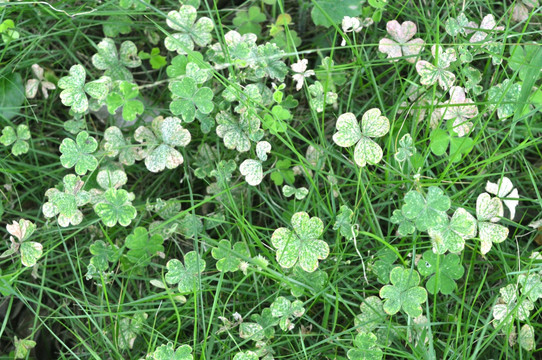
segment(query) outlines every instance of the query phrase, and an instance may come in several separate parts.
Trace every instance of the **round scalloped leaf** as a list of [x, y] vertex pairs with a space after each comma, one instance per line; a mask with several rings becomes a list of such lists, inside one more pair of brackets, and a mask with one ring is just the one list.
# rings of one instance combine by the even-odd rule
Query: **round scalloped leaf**
[[381, 115], [381, 111], [377, 108], [373, 108], [365, 112], [362, 118], [361, 123], [361, 127], [363, 135], [372, 138], [381, 137], [387, 134], [389, 131], [390, 126], [389, 121], [386, 117]]
[[60, 94], [61, 101], [65, 106], [70, 106], [72, 111], [76, 113], [84, 113], [88, 108], [88, 99], [85, 93], [84, 89], [86, 74], [85, 68], [81, 64], [76, 64], [71, 67], [69, 71], [70, 75], [60, 78], [58, 82], [58, 87], [63, 90]]
[[427, 294], [426, 290], [418, 286], [420, 279], [417, 271], [403, 268], [399, 266], [394, 268], [390, 274], [390, 280], [392, 285], [387, 285], [381, 288], [380, 293], [380, 297], [385, 300], [383, 308], [386, 313], [390, 315], [394, 315], [402, 308], [409, 316], [416, 317], [422, 314], [421, 304], [427, 300]]
[[61, 164], [67, 168], [72, 168], [75, 164], [75, 172], [79, 175], [85, 175], [89, 171], [93, 171], [98, 167], [98, 162], [92, 153], [98, 148], [98, 142], [85, 131], [81, 131], [77, 136], [75, 142], [71, 139], [67, 138], [63, 140], [60, 146], [60, 151], [62, 154], [60, 157]]
[[95, 212], [98, 214], [106, 226], [111, 227], [115, 226], [118, 223], [126, 228], [136, 216], [137, 212], [131, 201], [133, 198], [126, 190], [110, 188], [106, 191], [102, 202], [97, 203], [94, 207]]
[[377, 164], [381, 160], [383, 156], [383, 152], [381, 147], [377, 143], [370, 139], [366, 137], [362, 136], [354, 150], [354, 160], [358, 166], [363, 167], [367, 164], [373, 165]]
[[333, 135], [333, 139], [335, 143], [339, 146], [344, 147], [349, 147], [357, 143], [361, 138], [361, 132], [360, 127], [356, 118], [353, 113], [346, 113], [339, 116], [336, 125], [337, 132]]

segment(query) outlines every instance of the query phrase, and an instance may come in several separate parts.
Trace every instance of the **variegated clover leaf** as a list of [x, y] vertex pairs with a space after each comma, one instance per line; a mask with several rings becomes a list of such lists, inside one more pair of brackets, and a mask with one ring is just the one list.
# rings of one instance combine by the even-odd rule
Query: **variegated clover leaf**
[[488, 98], [489, 108], [492, 110], [496, 109], [498, 117], [503, 121], [515, 114], [521, 91], [521, 85], [518, 83], [512, 83], [509, 79], [505, 79], [501, 84], [496, 85], [489, 89], [488, 94]]
[[301, 317], [304, 314], [305, 310], [301, 301], [297, 300], [291, 302], [284, 297], [280, 296], [272, 303], [270, 307], [272, 316], [279, 319], [279, 324], [280, 328], [284, 331], [292, 330], [296, 326], [292, 323], [292, 319]]
[[388, 284], [390, 280], [390, 274], [392, 269], [397, 266], [396, 262], [398, 258], [397, 253], [388, 247], [384, 247], [384, 248], [378, 251], [374, 262], [370, 268], [373, 273], [377, 276], [377, 280], [382, 284]]
[[131, 262], [141, 264], [147, 264], [152, 256], [158, 253], [163, 253], [164, 249], [163, 244], [163, 239], [161, 235], [157, 234], [150, 236], [146, 228], [142, 227], [136, 227], [133, 232], [133, 233], [126, 237], [125, 242], [125, 246], [129, 249], [127, 255]]
[[239, 152], [245, 152], [249, 150], [251, 146], [251, 141], [257, 142], [263, 137], [263, 130], [260, 129], [260, 121], [258, 117], [252, 114], [246, 113], [241, 114], [239, 120], [235, 119], [233, 115], [225, 111], [222, 111], [216, 115], [216, 120], [218, 124], [216, 132], [219, 137], [223, 138], [224, 144], [228, 149], [235, 149]]
[[345, 237], [348, 240], [353, 240], [356, 234], [355, 226], [354, 228], [353, 223], [353, 218], [354, 212], [346, 205], [341, 205], [339, 212], [336, 217], [336, 220], [333, 227], [333, 230], [339, 231], [341, 235]]
[[124, 9], [130, 9], [132, 8], [137, 11], [141, 11], [146, 9], [147, 8], [147, 4], [150, 3], [150, 0], [119, 0], [119, 6]]
[[77, 64], [71, 67], [69, 71], [70, 75], [60, 78], [57, 84], [59, 88], [64, 90], [60, 94], [60, 98], [63, 104], [71, 107], [71, 110], [75, 113], [84, 113], [88, 108], [88, 99], [85, 93], [85, 86], [86, 72], [84, 66]]
[[108, 244], [101, 240], [97, 240], [89, 247], [90, 253], [93, 255], [90, 260], [87, 270], [86, 279], [89, 280], [96, 276], [100, 275], [105, 276], [107, 271], [109, 270], [109, 263], [114, 263], [118, 261], [120, 257], [121, 253], [118, 247], [115, 245]]
[[195, 7], [188, 5], [182, 5], [178, 11], [170, 11], [166, 20], [167, 25], [174, 30], [179, 32], [167, 36], [164, 42], [165, 47], [171, 51], [175, 51], [179, 54], [186, 54], [191, 52], [194, 48], [194, 44], [204, 48], [212, 39], [211, 33], [214, 28], [213, 21], [207, 17], [201, 17], [196, 23], [197, 15], [197, 11]]
[[2, 131], [2, 136], [0, 136], [0, 142], [5, 146], [12, 145], [11, 153], [16, 156], [27, 153], [29, 149], [29, 145], [27, 141], [31, 138], [31, 135], [28, 126], [24, 124], [19, 124], [16, 129], [10, 126], [4, 127]]
[[142, 114], [144, 110], [144, 106], [142, 102], [134, 99], [139, 96], [139, 90], [136, 84], [126, 81], [121, 81], [118, 85], [118, 91], [111, 92], [107, 97], [106, 102], [109, 113], [113, 115], [115, 114], [116, 110], [122, 107], [122, 116], [125, 121], [134, 121], [138, 115]]
[[271, 151], [271, 145], [269, 142], [265, 141], [259, 141], [256, 146], [256, 153], [258, 158], [262, 162], [267, 160], [268, 156], [267, 154]]
[[146, 359], [149, 360], [193, 360], [192, 349], [189, 345], [183, 344], [185, 345], [180, 346], [175, 350], [173, 343], [169, 343], [166, 345], [162, 345], [155, 349], [153, 353], [147, 355]]
[[118, 324], [118, 345], [120, 349], [132, 349], [135, 341], [137, 337], [142, 330], [146, 320], [148, 318], [148, 314], [139, 310], [134, 314], [131, 318], [125, 317], [120, 320]]
[[406, 236], [413, 233], [416, 229], [414, 222], [407, 218], [406, 218], [401, 209], [394, 210], [390, 220], [394, 224], [400, 225], [399, 226], [397, 231], [400, 236]]
[[509, 231], [507, 227], [497, 224], [496, 224], [504, 214], [502, 201], [497, 197], [493, 198], [487, 193], [483, 193], [478, 196], [476, 204], [476, 212], [479, 237], [481, 241], [481, 253], [484, 255], [490, 251], [493, 243], [500, 243], [506, 240]]
[[[315, 271], [310, 273], [305, 271], [298, 265], [293, 268], [292, 272], [289, 277], [297, 282], [297, 283], [288, 284], [291, 294], [297, 298], [300, 297], [306, 293], [309, 292], [315, 295], [324, 289], [326, 282], [327, 284], [328, 276], [325, 271], [318, 269]], [[309, 288], [307, 291], [307, 287]]]
[[184, 265], [180, 260], [174, 259], [170, 260], [166, 265], [168, 271], [165, 276], [166, 282], [173, 285], [177, 284], [177, 287], [180, 294], [189, 294], [199, 289], [199, 278], [202, 272], [205, 270], [206, 264], [195, 251], [190, 251], [184, 255]]
[[308, 195], [309, 191], [307, 188], [303, 187], [296, 188], [288, 185], [284, 185], [282, 188], [282, 193], [285, 197], [289, 198], [289, 197], [293, 196], [298, 200], [302, 200]]
[[357, 331], [363, 333], [367, 333], [377, 329], [380, 324], [382, 324], [385, 318], [382, 301], [379, 297], [375, 296], [369, 296], [361, 302], [360, 309], [361, 313], [355, 317], [354, 321]]
[[44, 195], [49, 199], [43, 206], [42, 210], [45, 217], [50, 218], [58, 215], [58, 224], [63, 227], [67, 227], [71, 224], [76, 225], [80, 224], [83, 218], [83, 213], [77, 208], [87, 204], [90, 200], [90, 194], [86, 191], [82, 190], [84, 183], [79, 177], [72, 174], [68, 174], [63, 179], [63, 192], [55, 188], [48, 189]]
[[515, 216], [515, 207], [519, 204], [519, 200], [513, 200], [519, 198], [519, 194], [517, 189], [516, 189], [511, 181], [508, 177], [504, 176], [497, 183], [493, 183], [488, 181], [485, 188], [488, 193], [495, 195], [501, 199], [509, 210], [510, 214], [510, 219], [513, 220]]
[[429, 250], [423, 253], [423, 259], [420, 259], [417, 266], [420, 274], [425, 277], [430, 277], [425, 286], [428, 292], [432, 294], [439, 292], [445, 295], [449, 295], [455, 290], [456, 286], [455, 280], [460, 279], [464, 273], [464, 269], [461, 264], [459, 256], [455, 254], [448, 254], [444, 256], [440, 256]]
[[241, 268], [244, 261], [242, 258], [249, 258], [250, 256], [249, 252], [245, 244], [241, 242], [235, 243], [232, 250], [231, 244], [229, 240], [221, 240], [218, 245], [218, 246], [212, 249], [212, 257], [217, 260], [216, 267], [218, 271], [225, 272], [235, 272]]
[[338, 96], [335, 92], [331, 91], [324, 92], [324, 87], [320, 81], [315, 81], [315, 83], [309, 86], [308, 89], [310, 96], [309, 101], [312, 109], [319, 113], [323, 111], [326, 104], [330, 105], [334, 104], [337, 100]]
[[471, 239], [475, 237], [477, 227], [475, 218], [463, 208], [458, 208], [454, 213], [450, 221], [446, 216], [445, 221], [427, 229], [433, 246], [433, 251], [438, 254], [444, 254], [447, 250], [453, 253], [457, 253], [464, 250], [465, 240]]
[[255, 58], [256, 62], [255, 67], [255, 75], [260, 78], [266, 76], [273, 79], [283, 82], [288, 72], [288, 68], [282, 59], [287, 54], [275, 44], [269, 42], [257, 47], [255, 53]]
[[263, 171], [262, 162], [258, 160], [250, 159], [245, 159], [241, 164], [239, 168], [241, 174], [244, 176], [247, 183], [252, 186], [256, 186], [260, 184], [263, 179]]
[[[406, 21], [401, 24], [395, 20], [387, 22], [387, 31], [393, 40], [386, 38], [381, 39], [379, 43], [379, 51], [388, 55], [387, 58], [396, 58], [405, 56], [407, 62], [414, 63], [417, 55], [421, 52], [424, 42], [421, 38], [413, 39], [412, 38], [417, 32], [416, 24], [410, 21]], [[399, 59], [395, 59], [396, 62]]]
[[102, 201], [94, 205], [94, 210], [106, 226], [111, 227], [115, 226], [117, 222], [122, 226], [127, 227], [130, 223], [136, 217], [137, 213], [136, 209], [132, 205], [132, 201], [135, 196], [123, 189], [110, 188], [104, 193]]
[[446, 223], [447, 219], [446, 211], [451, 207], [450, 199], [440, 188], [432, 186], [428, 190], [426, 198], [419, 192], [415, 190], [411, 190], [406, 194], [404, 199], [405, 203], [402, 207], [401, 211], [405, 218], [413, 222], [419, 231], [426, 231], [430, 228], [433, 228], [440, 224]]
[[379, 360], [383, 358], [383, 353], [378, 344], [377, 336], [372, 333], [360, 333], [355, 336], [354, 343], [355, 348], [348, 350], [347, 355], [349, 360]]
[[182, 114], [182, 117], [185, 122], [191, 122], [195, 119], [196, 113], [196, 109], [203, 114], [210, 114], [214, 108], [213, 100], [213, 91], [207, 87], [198, 88], [195, 80], [190, 77], [185, 77], [178, 81], [169, 82], [169, 88], [173, 95], [173, 100], [170, 104], [169, 108], [174, 115]]
[[14, 346], [15, 348], [13, 358], [16, 359], [24, 359], [28, 357], [30, 350], [31, 350], [35, 347], [37, 343], [35, 341], [27, 339], [20, 339], [16, 336], [14, 336]]
[[370, 138], [376, 138], [381, 137], [388, 133], [390, 126], [389, 121], [386, 117], [381, 115], [381, 111], [375, 107], [365, 112], [361, 121], [361, 130], [354, 113], [346, 113], [339, 116], [336, 126], [338, 132], [333, 135], [333, 139], [336, 144], [342, 147], [349, 147], [356, 144], [354, 151], [354, 159], [357, 165], [364, 167], [367, 163], [373, 165], [377, 164], [382, 159], [383, 153], [382, 148]]
[[542, 276], [537, 273], [529, 273], [527, 274], [520, 274], [518, 278], [518, 282], [522, 288], [521, 292], [523, 296], [527, 296], [534, 304], [539, 298], [542, 298]]
[[96, 151], [99, 143], [85, 131], [81, 131], [77, 136], [75, 141], [66, 137], [62, 142], [59, 149], [62, 154], [60, 157], [61, 165], [67, 168], [75, 167], [75, 172], [79, 175], [85, 175], [89, 171], [94, 171], [98, 165], [98, 161], [92, 153]]
[[501, 295], [498, 300], [498, 304], [495, 305], [493, 309], [493, 316], [495, 320], [493, 324], [495, 328], [501, 324], [507, 325], [511, 323], [516, 319], [524, 321], [524, 320], [528, 319], [530, 312], [534, 308], [534, 304], [526, 297], [518, 297], [517, 284], [510, 284], [500, 289], [500, 293]]
[[460, 34], [464, 36], [469, 35], [467, 34], [473, 33], [478, 26], [475, 22], [469, 21], [462, 11], [456, 18], [449, 18], [446, 22], [445, 27], [445, 31], [450, 35], [455, 37]]
[[112, 164], [99, 171], [96, 177], [96, 181], [101, 189], [95, 188], [90, 190], [91, 198], [91, 203], [94, 204], [103, 201], [103, 194], [107, 189], [112, 188], [118, 189], [127, 183], [127, 176], [123, 169], [112, 165]]
[[103, 75], [110, 77], [113, 81], [120, 80], [133, 81], [133, 76], [131, 72], [128, 68], [135, 68], [141, 65], [141, 60], [137, 55], [137, 47], [132, 41], [126, 41], [121, 44], [119, 53], [113, 39], [105, 38], [97, 45], [98, 50], [97, 54], [93, 55], [92, 62], [95, 67], [100, 70], [105, 70]]
[[154, 119], [152, 123], [152, 131], [147, 127], [141, 126], [134, 132], [134, 139], [142, 144], [144, 147], [140, 152], [141, 158], [145, 158], [145, 164], [148, 170], [152, 172], [160, 172], [166, 168], [173, 169], [183, 163], [183, 156], [175, 147], [180, 146], [184, 147], [190, 142], [191, 138], [190, 132], [182, 127], [181, 120], [175, 117], [170, 117], [164, 118], [160, 116]]
[[472, 43], [477, 43], [486, 40], [489, 34], [495, 31], [504, 30], [504, 26], [496, 26], [496, 22], [494, 16], [490, 14], [484, 17], [478, 29], [472, 36], [469, 41]]
[[318, 239], [323, 233], [323, 221], [317, 217], [310, 218], [306, 212], [298, 212], [292, 215], [291, 220], [293, 231], [283, 227], [276, 229], [273, 233], [271, 239], [272, 244], [277, 250], [276, 258], [278, 263], [285, 268], [292, 268], [297, 262], [302, 269], [308, 272], [312, 272], [316, 270], [318, 266], [318, 261], [327, 258], [329, 251], [329, 247], [326, 242]]
[[525, 324], [521, 327], [518, 338], [518, 342], [522, 348], [526, 350], [527, 351], [532, 351], [535, 347], [535, 332], [534, 327], [528, 324]]
[[251, 320], [257, 323], [263, 330], [263, 334], [265, 338], [270, 339], [274, 337], [275, 331], [274, 327], [278, 324], [278, 320], [274, 317], [270, 308], [266, 308], [262, 310], [261, 314], [254, 314], [251, 316]]
[[399, 141], [399, 146], [398, 150], [395, 154], [394, 156], [397, 161], [401, 163], [405, 161], [410, 158], [410, 157], [416, 153], [416, 148], [414, 144], [413, 140], [410, 134], [406, 133]]
[[300, 91], [303, 86], [305, 78], [316, 75], [315, 74], [314, 70], [307, 70], [308, 59], [303, 59], [291, 65], [291, 69], [293, 70], [294, 74], [292, 78], [296, 83], [296, 91]]
[[103, 147], [105, 151], [106, 156], [114, 158], [118, 156], [118, 160], [121, 164], [128, 165], [133, 165], [136, 160], [142, 160], [140, 154], [137, 150], [136, 146], [131, 144], [128, 137], [125, 139], [120, 129], [114, 125], [105, 130]]
[[449, 47], [445, 52], [441, 46], [433, 45], [431, 51], [433, 56], [436, 60], [436, 66], [424, 60], [421, 60], [416, 63], [416, 69], [421, 78], [420, 83], [427, 86], [432, 85], [438, 82], [439, 85], [442, 89], [447, 90], [452, 86], [455, 80], [455, 76], [451, 71], [446, 70], [452, 62], [456, 61], [456, 57], [455, 50]]
[[227, 53], [224, 52], [223, 45], [219, 42], [210, 46], [206, 54], [214, 64], [214, 69], [223, 69], [232, 65], [240, 69], [250, 66], [251, 68], [256, 66], [256, 57], [255, 55], [257, 47], [256, 42], [258, 38], [255, 34], [251, 33], [244, 34], [242, 35], [236, 31], [230, 30], [224, 36], [224, 43], [227, 47]]
[[233, 359], [234, 360], [258, 360], [259, 358], [258, 354], [255, 352], [251, 351], [248, 351], [244, 352], [240, 352], [236, 353]]
[[468, 134], [471, 130], [474, 124], [468, 120], [478, 115], [478, 108], [471, 99], [466, 98], [465, 91], [462, 87], [456, 86], [450, 87], [450, 100], [443, 103], [444, 108], [443, 115], [444, 120], [453, 120], [453, 130], [457, 133], [458, 137], [462, 137]]
[[385, 300], [383, 307], [384, 311], [390, 315], [394, 315], [402, 309], [411, 317], [416, 317], [422, 314], [422, 309], [421, 304], [427, 301], [427, 293], [425, 289], [418, 286], [420, 279], [418, 272], [414, 270], [408, 269], [398, 266], [393, 269], [390, 274], [390, 280], [392, 285], [386, 285], [380, 289], [380, 297]]
[[33, 64], [31, 68], [34, 74], [35, 78], [28, 80], [25, 86], [25, 94], [27, 98], [31, 99], [36, 97], [41, 84], [41, 91], [45, 99], [49, 98], [48, 97], [48, 90], [52, 90], [56, 89], [55, 84], [49, 81], [44, 78], [44, 70], [41, 66], [37, 64]]
[[[11, 248], [0, 255], [0, 258], [6, 257], [20, 252], [22, 266], [30, 267], [34, 266], [42, 255], [43, 247], [41, 243], [33, 241], [28, 241], [37, 227], [30, 221], [25, 219], [21, 219], [17, 222], [15, 221], [11, 224], [6, 225], [6, 230], [10, 233]], [[19, 241], [15, 241], [14, 237], [18, 240]]]

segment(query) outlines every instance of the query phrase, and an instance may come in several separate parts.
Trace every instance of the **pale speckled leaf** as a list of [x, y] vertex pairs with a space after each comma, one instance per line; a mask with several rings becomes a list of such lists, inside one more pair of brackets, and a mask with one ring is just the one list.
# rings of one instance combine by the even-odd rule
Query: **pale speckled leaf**
[[531, 273], [527, 274], [523, 274], [519, 275], [518, 279], [518, 283], [522, 286], [522, 294], [528, 297], [532, 302], [536, 302], [540, 298], [542, 298], [542, 276], [537, 273]]
[[355, 317], [354, 321], [356, 328], [357, 332], [371, 332], [377, 328], [384, 321], [385, 317], [383, 313], [383, 306], [382, 302], [380, 298], [376, 296], [370, 296], [364, 299], [360, 307], [361, 313]]
[[244, 322], [240, 324], [239, 329], [239, 336], [243, 339], [250, 339], [254, 341], [264, 340], [264, 330], [263, 328], [260, 324], [256, 323]]
[[174, 148], [170, 146], [165, 144], [161, 144], [154, 149], [145, 159], [145, 164], [148, 170], [152, 172], [158, 172], [162, 171], [166, 168], [173, 169], [177, 167], [183, 163], [184, 159], [180, 152]]
[[6, 230], [13, 236], [18, 239], [20, 243], [26, 241], [34, 232], [36, 228], [35, 224], [28, 220], [24, 219], [20, 219], [18, 222], [14, 221], [10, 226], [10, 224], [6, 225]]
[[513, 198], [511, 199], [504, 199], [502, 200], [510, 212], [510, 219], [513, 219], [515, 216], [515, 207], [519, 204], [519, 200], [512, 200], [515, 198], [519, 198], [519, 194], [517, 189], [516, 189], [511, 181], [508, 177], [505, 176], [495, 183], [488, 181], [485, 188], [488, 193], [498, 196], [500, 198]]
[[302, 200], [308, 195], [309, 191], [308, 189], [304, 187], [296, 188], [288, 185], [284, 185], [282, 189], [282, 192], [285, 197], [289, 197], [294, 196], [298, 200]]
[[99, 102], [105, 99], [109, 93], [112, 85], [112, 81], [110, 77], [106, 76], [102, 76], [97, 80], [92, 81], [85, 84], [84, 88], [86, 92], [90, 97], [99, 101]]
[[184, 122], [192, 122], [196, 115], [196, 109], [200, 111], [203, 114], [209, 114], [214, 109], [214, 105], [212, 101], [214, 95], [211, 89], [207, 87], [198, 88], [195, 80], [189, 77], [185, 77], [180, 80], [169, 83], [169, 88], [173, 95], [173, 100], [170, 104], [170, 110], [175, 115], [182, 115]]
[[120, 58], [115, 44], [113, 40], [109, 38], [104, 38], [97, 46], [99, 52], [92, 56], [92, 62], [95, 67], [100, 70], [104, 70], [104, 75], [110, 77], [113, 81], [120, 80], [133, 81], [133, 75], [127, 67], [133, 68], [141, 65], [141, 60], [137, 55], [137, 49], [134, 43], [130, 41], [126, 41], [121, 44], [121, 49]]
[[366, 166], [367, 163], [373, 165], [377, 164], [382, 159], [383, 153], [382, 149], [377, 143], [370, 139], [366, 137], [362, 137], [359, 141], [354, 150], [354, 160], [358, 166], [362, 167]]
[[157, 348], [152, 354], [152, 358], [150, 359], [157, 360], [193, 360], [192, 349], [189, 345], [184, 344], [177, 348], [177, 350], [174, 349], [173, 343], [169, 343], [166, 345], [162, 345]]
[[92, 153], [98, 148], [98, 142], [85, 131], [81, 131], [77, 136], [75, 141], [66, 137], [62, 142], [59, 149], [62, 154], [60, 160], [63, 167], [70, 168], [75, 166], [75, 172], [79, 175], [85, 175], [89, 171], [94, 171], [98, 165], [98, 161]]
[[479, 236], [481, 243], [481, 253], [484, 255], [489, 252], [491, 248], [493, 243], [500, 243], [506, 240], [509, 230], [507, 227], [489, 222], [478, 222]]
[[432, 186], [428, 188], [427, 199], [419, 192], [414, 190], [409, 191], [404, 198], [405, 203], [402, 207], [402, 212], [406, 219], [413, 221], [419, 231], [427, 231], [427, 229], [436, 227], [440, 224], [447, 222], [447, 218], [446, 211], [451, 207], [450, 199], [440, 188]]
[[94, 205], [94, 210], [102, 220], [106, 226], [111, 227], [115, 226], [117, 222], [122, 226], [127, 227], [136, 216], [137, 214], [136, 208], [132, 206], [131, 198], [132, 200], [133, 198], [126, 190], [110, 188], [105, 192], [103, 201]]
[[48, 189], [45, 194], [49, 201], [42, 206], [43, 213], [46, 218], [50, 218], [58, 215], [58, 224], [63, 227], [68, 227], [70, 224], [77, 225], [83, 220], [83, 213], [77, 209], [90, 201], [90, 195], [87, 191], [81, 190], [84, 184], [80, 177], [70, 174], [63, 177], [64, 191], [60, 191], [55, 188]]
[[179, 146], [183, 147], [189, 144], [191, 140], [191, 135], [189, 131], [183, 127], [180, 119], [176, 117], [166, 117], [159, 125], [161, 136], [165, 144], [172, 146]]
[[118, 188], [122, 186], [127, 183], [127, 178], [126, 174], [122, 169], [113, 170], [109, 169], [99, 170], [96, 180], [100, 187], [101, 187], [105, 190], [109, 188]]
[[70, 106], [72, 111], [76, 113], [84, 113], [88, 108], [88, 99], [85, 93], [84, 89], [86, 74], [85, 68], [81, 64], [76, 64], [71, 67], [69, 71], [70, 75], [60, 78], [57, 84], [59, 88], [64, 90], [60, 94], [61, 101], [65, 106]]
[[42, 244], [32, 241], [22, 242], [19, 249], [21, 254], [21, 262], [24, 266], [31, 267], [35, 265], [37, 261], [42, 256], [43, 248]]
[[333, 135], [333, 139], [336, 144], [342, 147], [349, 147], [357, 143], [362, 137], [360, 127], [353, 113], [346, 113], [339, 116], [337, 120], [336, 126], [337, 132]]
[[421, 304], [427, 300], [427, 294], [426, 290], [418, 286], [420, 279], [418, 272], [414, 270], [406, 269], [400, 266], [394, 268], [390, 274], [390, 280], [392, 285], [386, 285], [380, 289], [380, 297], [385, 300], [383, 307], [385, 312], [390, 315], [394, 315], [402, 308], [409, 316], [416, 317], [422, 314]]
[[296, 317], [300, 317], [304, 314], [305, 310], [302, 305], [302, 302], [298, 300], [291, 302], [284, 297], [280, 296], [272, 303], [270, 307], [272, 316], [279, 319], [279, 325], [283, 331], [293, 330], [294, 326], [291, 320]]
[[125, 165], [130, 165], [134, 164], [136, 160], [141, 160], [141, 157], [139, 155], [135, 146], [131, 145], [129, 141], [125, 139], [121, 130], [117, 127], [113, 126], [106, 129], [104, 133], [104, 142], [103, 147], [106, 152], [106, 156], [111, 157], [116, 157], [118, 154], [119, 162]]
[[232, 250], [231, 244], [229, 240], [221, 240], [217, 247], [213, 248], [211, 253], [213, 258], [217, 260], [216, 266], [219, 271], [224, 272], [233, 272], [237, 271], [240, 267], [242, 261], [244, 261], [240, 256], [246, 258], [250, 257], [247, 247], [241, 242], [234, 243]]
[[119, 330], [118, 335], [118, 345], [120, 349], [132, 349], [135, 341], [137, 337], [143, 328], [145, 322], [148, 317], [147, 313], [141, 311], [137, 311], [131, 318], [123, 318], [119, 321], [118, 326]]
[[524, 324], [521, 328], [519, 334], [518, 341], [520, 345], [524, 350], [528, 351], [532, 351], [535, 347], [535, 334], [534, 327], [528, 324]]
[[244, 176], [247, 183], [252, 186], [255, 186], [260, 184], [263, 178], [263, 173], [262, 164], [260, 161], [251, 159], [245, 159], [241, 164], [239, 168], [241, 174]]
[[11, 151], [13, 155], [18, 156], [27, 153], [29, 149], [29, 145], [27, 141], [25, 141], [31, 139], [31, 135], [28, 126], [24, 124], [17, 125], [16, 131], [13, 127], [9, 126], [4, 127], [2, 131], [2, 135], [0, 138], [0, 143], [6, 146], [12, 145]]
[[497, 114], [500, 120], [504, 120], [514, 115], [517, 107], [517, 105], [521, 91], [521, 85], [518, 83], [512, 83], [508, 78], [501, 84], [496, 85], [489, 89], [488, 94], [488, 102], [491, 110], [497, 108]]
[[355, 348], [351, 349], [347, 352], [347, 356], [349, 360], [381, 360], [383, 356], [383, 351], [379, 348], [378, 344], [378, 340], [377, 336], [372, 333], [360, 333], [355, 336], [354, 342]]
[[247, 117], [241, 117], [241, 119], [237, 120], [230, 114], [222, 110], [220, 113], [216, 115], [216, 120], [218, 124], [216, 132], [219, 137], [223, 138], [224, 144], [228, 149], [235, 149], [239, 152], [245, 152], [249, 150], [251, 146], [251, 135], [252, 135], [259, 131], [260, 122], [257, 118]]
[[171, 35], [166, 38], [165, 43], [166, 48], [171, 51], [175, 51], [179, 54], [186, 54], [194, 49], [194, 43], [202, 47], [207, 45], [212, 39], [211, 33], [214, 28], [214, 24], [210, 18], [202, 17], [196, 22], [197, 14], [196, 8], [190, 5], [182, 5], [178, 11], [170, 11], [166, 20], [167, 25], [171, 28], [179, 32]]
[[476, 219], [463, 208], [458, 208], [454, 213], [450, 221], [447, 220], [433, 227], [428, 229], [433, 245], [433, 251], [438, 254], [442, 254], [448, 251], [453, 253], [457, 253], [463, 250], [465, 244], [465, 240], [473, 238], [476, 234]]
[[259, 357], [256, 352], [250, 351], [246, 351], [244, 352], [240, 352], [236, 353], [233, 359], [234, 360], [258, 360], [259, 358]]
[[421, 38], [410, 40], [416, 33], [417, 29], [416, 24], [410, 21], [406, 21], [401, 24], [395, 20], [387, 22], [387, 31], [393, 40], [385, 38], [381, 39], [379, 43], [379, 51], [388, 55], [387, 58], [395, 58], [403, 56], [407, 56], [406, 60], [411, 63], [415, 63], [415, 58], [413, 55], [419, 54], [423, 47], [424, 42]]
[[394, 154], [395, 159], [399, 162], [404, 162], [414, 154], [416, 153], [416, 148], [414, 144], [414, 142], [410, 134], [406, 133], [399, 141], [399, 146], [398, 151]]
[[446, 90], [451, 87], [455, 80], [455, 76], [452, 72], [442, 69], [438, 68], [432, 64], [423, 60], [421, 60], [416, 63], [416, 69], [421, 78], [419, 82], [423, 85], [432, 85], [437, 82], [442, 89]]
[[262, 162], [267, 160], [267, 155], [271, 150], [271, 145], [269, 142], [265, 141], [261, 141], [257, 143], [256, 148], [256, 152], [257, 156]]
[[178, 290], [181, 294], [189, 294], [199, 289], [199, 283], [198, 278], [205, 269], [206, 265], [206, 262], [200, 258], [198, 254], [194, 251], [190, 251], [184, 255], [184, 266], [179, 260], [175, 259], [170, 260], [166, 265], [168, 271], [165, 276], [166, 282], [173, 285], [177, 284]]
[[503, 215], [504, 211], [502, 202], [498, 197], [493, 198], [487, 193], [483, 193], [478, 196], [476, 204], [476, 213], [478, 221], [485, 221], [498, 222]]

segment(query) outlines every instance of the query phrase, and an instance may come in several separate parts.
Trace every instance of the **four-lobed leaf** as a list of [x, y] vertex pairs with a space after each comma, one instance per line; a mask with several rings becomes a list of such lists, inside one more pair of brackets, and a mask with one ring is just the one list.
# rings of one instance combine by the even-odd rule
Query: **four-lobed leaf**
[[[407, 193], [404, 198], [405, 204], [403, 205], [401, 210], [404, 217], [408, 220], [413, 221], [416, 227], [420, 231], [426, 231], [430, 228], [433, 228], [440, 224], [446, 223], [447, 219], [446, 211], [451, 207], [450, 198], [444, 194], [442, 190], [437, 187], [431, 186], [428, 190], [426, 198], [418, 191], [412, 190]], [[409, 226], [406, 230], [412, 230]]]
[[128, 68], [134, 68], [141, 65], [141, 60], [137, 55], [137, 46], [131, 41], [126, 41], [121, 44], [119, 52], [113, 40], [109, 38], [105, 38], [97, 45], [98, 51], [92, 58], [92, 62], [95, 67], [100, 70], [104, 70], [104, 75], [110, 77], [113, 81], [120, 80], [133, 81], [133, 76], [131, 72]]
[[67, 168], [75, 167], [75, 172], [79, 175], [84, 175], [89, 171], [93, 171], [97, 168], [98, 164], [96, 157], [92, 154], [96, 151], [99, 143], [85, 131], [81, 131], [77, 136], [75, 141], [71, 139], [67, 138], [63, 140], [60, 146], [60, 151], [62, 154], [60, 157], [61, 165]]
[[447, 251], [454, 253], [462, 251], [465, 245], [465, 240], [471, 239], [476, 236], [476, 232], [477, 226], [475, 217], [462, 208], [458, 208], [454, 213], [451, 219], [446, 218], [444, 222], [438, 224], [428, 229], [428, 233], [431, 239], [433, 247], [433, 251], [438, 254], [443, 254]]
[[402, 309], [411, 317], [416, 317], [422, 314], [422, 309], [421, 304], [427, 300], [427, 293], [425, 289], [418, 286], [420, 279], [418, 272], [414, 270], [408, 269], [399, 266], [392, 269], [390, 276], [391, 285], [386, 285], [380, 289], [380, 297], [385, 300], [383, 307], [384, 311], [390, 315], [394, 315]]

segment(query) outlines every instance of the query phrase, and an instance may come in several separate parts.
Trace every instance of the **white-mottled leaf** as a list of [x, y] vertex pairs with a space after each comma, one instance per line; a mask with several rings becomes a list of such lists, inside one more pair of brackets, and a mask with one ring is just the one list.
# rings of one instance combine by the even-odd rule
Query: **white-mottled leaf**
[[241, 164], [239, 168], [242, 175], [245, 176], [245, 179], [249, 185], [254, 186], [260, 184], [263, 178], [263, 173], [262, 164], [260, 161], [251, 159], [246, 159]]
[[377, 143], [370, 139], [366, 137], [362, 137], [356, 146], [354, 152], [354, 160], [358, 166], [362, 167], [366, 166], [367, 163], [373, 165], [377, 164], [381, 160], [383, 156], [383, 152], [381, 147]]
[[353, 113], [346, 113], [339, 116], [336, 126], [337, 132], [333, 135], [333, 139], [336, 144], [342, 147], [349, 147], [355, 144], [362, 138], [360, 127]]
[[267, 160], [267, 155], [271, 150], [271, 145], [269, 142], [265, 141], [261, 141], [257, 143], [256, 148], [256, 153], [258, 157], [262, 162]]

